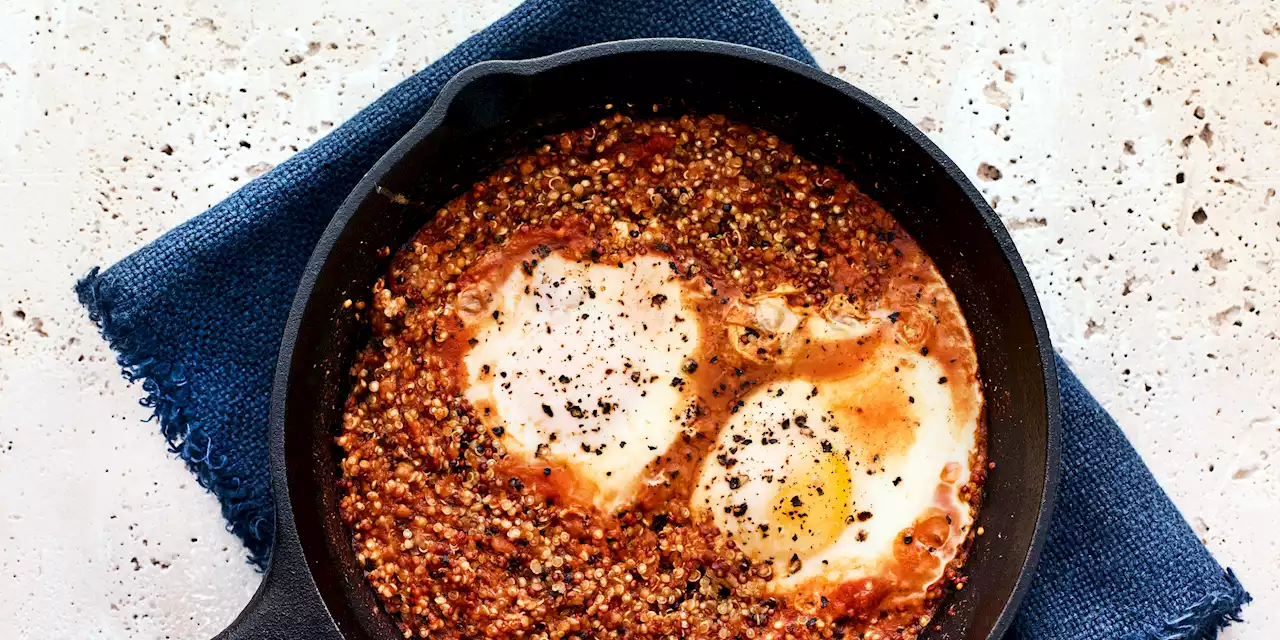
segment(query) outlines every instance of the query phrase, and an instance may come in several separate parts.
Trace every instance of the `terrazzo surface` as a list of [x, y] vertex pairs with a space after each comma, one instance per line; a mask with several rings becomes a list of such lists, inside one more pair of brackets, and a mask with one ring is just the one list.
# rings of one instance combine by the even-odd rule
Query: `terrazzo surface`
[[[887, 3], [785, 0], [779, 5], [826, 70], [862, 87], [907, 115], [970, 174], [1009, 227], [1041, 295], [1056, 346], [1117, 420], [1201, 537], [1225, 565], [1233, 566], [1257, 600], [1225, 638], [1258, 640], [1280, 636], [1280, 394], [1280, 197], [1280, 5], [1264, 0], [1232, 2], [902, 1]], [[72, 283], [94, 266], [109, 264], [207, 207], [327, 132], [370, 100], [514, 6], [514, 0], [345, 2], [323, 1], [271, 6], [246, 2], [17, 1], [0, 5], [0, 624], [18, 637], [210, 638], [237, 614], [259, 583], [238, 542], [224, 528], [214, 501], [173, 457], [138, 403], [142, 390], [123, 381], [112, 355], [73, 298]]]

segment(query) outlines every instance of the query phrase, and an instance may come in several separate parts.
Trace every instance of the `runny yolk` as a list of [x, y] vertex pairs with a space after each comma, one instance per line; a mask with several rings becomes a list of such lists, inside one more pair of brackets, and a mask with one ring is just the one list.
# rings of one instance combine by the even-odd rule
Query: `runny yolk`
[[771, 554], [789, 568], [789, 574], [799, 570], [796, 564], [831, 545], [843, 534], [847, 527], [846, 521], [851, 514], [851, 474], [847, 462], [839, 452], [821, 453], [803, 462], [797, 471], [789, 475], [780, 483], [771, 503], [772, 511], [770, 519], [776, 530], [762, 541]]

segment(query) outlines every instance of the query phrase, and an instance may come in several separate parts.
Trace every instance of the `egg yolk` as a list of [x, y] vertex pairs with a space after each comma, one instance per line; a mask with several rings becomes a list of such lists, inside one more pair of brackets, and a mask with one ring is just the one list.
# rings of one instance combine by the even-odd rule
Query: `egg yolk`
[[820, 454], [802, 462], [796, 472], [775, 483], [777, 489], [770, 502], [772, 531], [758, 530], [760, 551], [788, 567], [789, 574], [799, 570], [797, 564], [834, 543], [846, 531], [846, 520], [851, 516], [851, 476], [849, 466], [841, 454], [833, 452]]

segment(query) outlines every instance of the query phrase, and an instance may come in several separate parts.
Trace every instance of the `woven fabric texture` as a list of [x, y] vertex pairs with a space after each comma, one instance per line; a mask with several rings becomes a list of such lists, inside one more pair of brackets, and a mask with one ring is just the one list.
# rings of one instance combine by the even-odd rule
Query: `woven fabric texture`
[[[263, 567], [269, 558], [273, 519], [268, 472], [266, 430], [270, 386], [283, 326], [300, 274], [320, 234], [344, 198], [374, 162], [422, 116], [444, 83], [464, 67], [482, 60], [533, 57], [595, 42], [640, 37], [675, 36], [706, 38], [756, 46], [812, 64], [813, 59], [768, 0], [531, 0], [393, 89], [323, 139], [203, 213], [107, 269], [90, 272], [77, 286], [78, 295], [118, 355], [126, 376], [140, 382], [165, 438], [203, 485], [218, 497], [231, 530], [245, 541], [251, 562]], [[1040, 568], [1009, 637], [1020, 639], [1153, 638], [1176, 640], [1217, 637], [1217, 630], [1236, 618], [1248, 596], [1230, 572], [1223, 570], [1203, 547], [1116, 426], [1060, 361], [1065, 433], [1061, 496]]]

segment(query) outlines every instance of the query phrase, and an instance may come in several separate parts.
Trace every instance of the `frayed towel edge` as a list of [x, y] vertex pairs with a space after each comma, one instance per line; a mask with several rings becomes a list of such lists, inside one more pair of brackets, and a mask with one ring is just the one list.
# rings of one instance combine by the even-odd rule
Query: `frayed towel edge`
[[1245, 590], [1230, 568], [1223, 571], [1227, 582], [1225, 588], [1214, 590], [1186, 609], [1182, 614], [1166, 623], [1162, 629], [1148, 632], [1143, 640], [1217, 640], [1220, 631], [1232, 623], [1241, 621], [1241, 611], [1244, 605], [1252, 601], [1252, 597]]
[[105, 302], [102, 290], [106, 284], [96, 266], [74, 286], [79, 302], [84, 306], [112, 350], [117, 353], [117, 361], [129, 382], [141, 381], [146, 396], [139, 403], [152, 410], [152, 418], [156, 419], [171, 451], [184, 461], [201, 486], [215, 495], [219, 500], [223, 517], [228, 523], [228, 529], [243, 540], [249, 552], [249, 562], [263, 571], [269, 561], [274, 525], [270, 520], [261, 517], [247, 518], [246, 491], [240, 478], [223, 470], [227, 457], [213, 451], [212, 440], [201, 426], [187, 415], [186, 408], [190, 400], [190, 390], [183, 366], [179, 363], [167, 363], [152, 354], [141, 354], [128, 329], [120, 326]]

